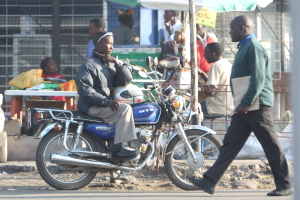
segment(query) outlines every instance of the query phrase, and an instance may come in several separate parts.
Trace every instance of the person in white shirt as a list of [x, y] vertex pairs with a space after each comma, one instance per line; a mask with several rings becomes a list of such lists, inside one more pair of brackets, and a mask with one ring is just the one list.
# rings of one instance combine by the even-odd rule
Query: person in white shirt
[[99, 18], [94, 18], [96, 19], [92, 19], [89, 24], [89, 30], [90, 38], [91, 38], [88, 43], [86, 57], [87, 58], [91, 57], [92, 53], [95, 48], [94, 44], [93, 43], [93, 38], [96, 33], [100, 31], [104, 31], [106, 25], [103, 19]]
[[200, 102], [204, 116], [207, 115], [231, 115], [233, 111], [234, 107], [234, 100], [232, 94], [230, 90], [230, 76], [231, 72], [232, 64], [225, 59], [222, 58], [223, 48], [220, 43], [213, 42], [208, 44], [205, 49], [205, 53], [204, 56], [208, 63], [213, 63], [213, 64], [209, 73], [208, 76], [199, 69], [200, 76], [206, 81], [206, 85], [202, 85], [203, 92], [209, 95], [208, 97]]
[[181, 21], [178, 18], [180, 11], [170, 10], [165, 10], [164, 18], [165, 20], [164, 38], [165, 43], [166, 42], [174, 40], [174, 36], [176, 31], [180, 29], [182, 25]]

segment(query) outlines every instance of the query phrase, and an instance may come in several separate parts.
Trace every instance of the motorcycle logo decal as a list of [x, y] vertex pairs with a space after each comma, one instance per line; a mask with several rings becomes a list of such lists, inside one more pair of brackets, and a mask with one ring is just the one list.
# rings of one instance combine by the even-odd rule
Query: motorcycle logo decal
[[96, 126], [95, 129], [98, 130], [106, 131], [110, 131], [110, 127], [98, 126]]
[[148, 108], [150, 109], [139, 110], [139, 113], [152, 112], [156, 110], [153, 108]]

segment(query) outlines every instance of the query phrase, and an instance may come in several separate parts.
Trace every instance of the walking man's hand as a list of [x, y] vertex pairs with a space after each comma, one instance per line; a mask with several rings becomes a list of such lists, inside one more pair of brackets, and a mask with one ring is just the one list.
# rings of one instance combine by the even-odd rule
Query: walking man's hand
[[247, 114], [249, 107], [246, 107], [241, 104], [239, 104], [235, 111], [235, 113], [240, 114], [238, 115], [242, 115]]

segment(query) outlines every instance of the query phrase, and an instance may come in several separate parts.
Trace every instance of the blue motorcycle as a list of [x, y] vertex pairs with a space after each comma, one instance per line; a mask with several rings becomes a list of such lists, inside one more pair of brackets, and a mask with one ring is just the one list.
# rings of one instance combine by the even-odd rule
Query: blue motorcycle
[[[48, 184], [57, 189], [69, 190], [73, 190], [81, 188], [89, 184], [95, 177], [98, 172], [103, 173], [110, 173], [111, 182], [115, 180], [116, 176], [126, 175], [142, 169], [153, 170], [157, 164], [159, 159], [163, 161], [166, 172], [171, 181], [180, 188], [186, 190], [193, 190], [197, 189], [188, 180], [186, 176], [201, 177], [207, 164], [215, 161], [219, 154], [219, 151], [222, 144], [214, 131], [206, 127], [195, 125], [189, 125], [191, 118], [192, 112], [189, 111], [189, 94], [179, 94], [172, 85], [163, 90], [159, 84], [149, 83], [145, 85], [146, 94], [152, 95], [151, 90], [156, 90], [156, 97], [152, 98], [154, 102], [143, 102], [137, 103], [131, 95], [133, 102], [132, 106], [136, 129], [136, 133], [138, 138], [134, 143], [135, 148], [140, 150], [140, 156], [133, 160], [125, 161], [113, 160], [111, 157], [111, 152], [115, 131], [115, 127], [108, 124], [101, 119], [92, 117], [78, 111], [37, 108], [29, 108], [27, 117], [29, 126], [32, 130], [36, 126], [35, 138], [41, 139], [37, 149], [36, 158], [36, 165], [41, 176]], [[120, 90], [119, 95], [125, 97], [121, 93], [127, 90]]]

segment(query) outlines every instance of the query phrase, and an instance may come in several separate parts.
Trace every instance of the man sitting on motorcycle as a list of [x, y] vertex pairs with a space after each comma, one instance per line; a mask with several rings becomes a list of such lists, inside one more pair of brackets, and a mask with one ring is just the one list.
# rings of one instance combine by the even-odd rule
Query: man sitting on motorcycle
[[111, 125], [116, 126], [116, 132], [114, 140], [114, 146], [112, 150], [112, 159], [119, 160], [130, 160], [138, 156], [139, 151], [135, 150], [130, 150], [122, 147], [122, 143], [131, 141], [137, 139], [136, 134], [132, 109], [130, 105], [119, 103], [111, 98], [111, 93], [116, 74], [116, 69], [119, 65], [118, 60], [110, 55], [113, 50], [114, 40], [112, 32], [100, 31], [94, 36], [93, 40], [95, 47], [91, 57], [86, 60], [80, 67], [75, 79], [79, 95], [78, 104], [78, 110], [91, 116], [101, 118]]

